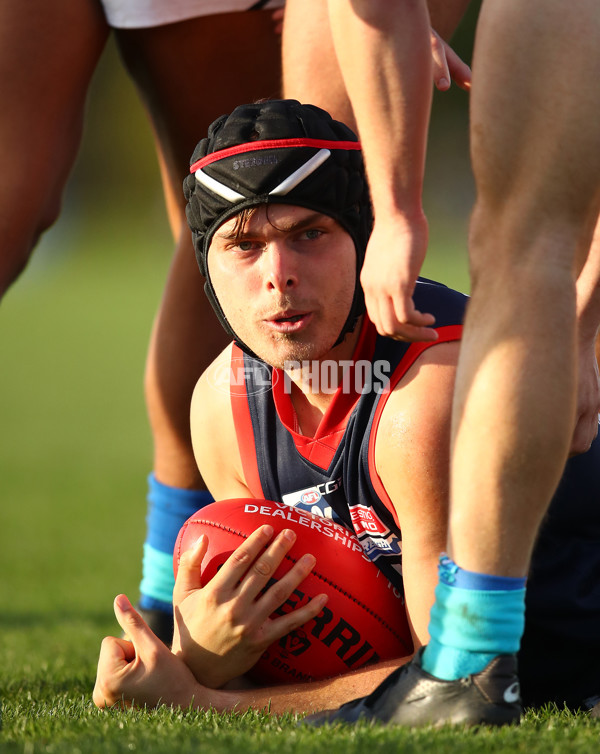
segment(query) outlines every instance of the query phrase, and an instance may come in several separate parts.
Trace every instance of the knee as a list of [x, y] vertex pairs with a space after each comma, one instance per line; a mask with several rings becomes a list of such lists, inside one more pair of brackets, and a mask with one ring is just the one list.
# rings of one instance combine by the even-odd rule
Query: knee
[[6, 221], [0, 225], [0, 287], [1, 297], [23, 272], [43, 233], [55, 223], [59, 216], [61, 208], [61, 197], [51, 192], [45, 197], [31, 198], [30, 191], [19, 192], [16, 188], [11, 194], [16, 200], [13, 207], [5, 203], [2, 209]]
[[547, 223], [539, 218], [525, 218], [516, 213], [502, 213], [476, 207], [471, 220], [469, 236], [469, 255], [471, 282], [471, 292], [480, 292], [490, 296], [498, 293], [509, 298], [544, 291], [564, 291], [574, 289], [578, 268], [577, 256], [580, 243], [581, 229], [574, 224], [557, 222], [552, 218]]

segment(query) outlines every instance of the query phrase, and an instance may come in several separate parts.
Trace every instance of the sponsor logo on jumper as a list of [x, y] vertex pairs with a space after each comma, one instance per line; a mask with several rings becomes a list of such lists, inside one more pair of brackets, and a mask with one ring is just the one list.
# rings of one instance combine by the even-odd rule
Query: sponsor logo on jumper
[[342, 481], [340, 476], [340, 478], [299, 490], [288, 493], [282, 496], [282, 501], [287, 505], [330, 519], [334, 519], [334, 513], [332, 508], [325, 498], [329, 495], [342, 487]]
[[300, 497], [300, 502], [306, 505], [310, 505], [317, 502], [321, 499], [321, 495], [319, 491], [315, 489], [303, 493]]
[[366, 559], [368, 559], [364, 552], [362, 547], [357, 538], [353, 533], [343, 526], [330, 519], [320, 518], [304, 515], [302, 510], [282, 503], [275, 503], [268, 505], [263, 504], [247, 503], [244, 507], [244, 513], [255, 513], [292, 522], [318, 532], [327, 538], [338, 542], [350, 550], [358, 552]]
[[385, 525], [370, 506], [358, 504], [349, 507], [351, 518], [355, 532], [359, 537], [363, 534], [385, 536], [389, 531]]
[[376, 561], [380, 556], [395, 557], [401, 557], [401, 543], [398, 537], [394, 534], [390, 532], [386, 537], [376, 537], [369, 535], [360, 537], [360, 542], [364, 551], [371, 561]]
[[369, 559], [375, 561], [382, 556], [399, 559], [401, 555], [401, 539], [387, 527], [372, 508], [368, 506], [358, 504], [349, 507], [353, 527], [362, 546]]

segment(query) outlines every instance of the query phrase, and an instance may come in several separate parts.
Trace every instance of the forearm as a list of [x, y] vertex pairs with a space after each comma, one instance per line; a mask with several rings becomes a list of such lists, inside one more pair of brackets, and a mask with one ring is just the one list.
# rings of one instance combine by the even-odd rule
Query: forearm
[[[273, 714], [281, 714], [288, 712], [302, 713], [335, 708], [346, 702], [369, 693], [396, 668], [408, 661], [408, 657], [397, 660], [386, 661], [370, 667], [350, 672], [344, 675], [325, 680], [279, 686], [216, 692], [215, 699], [211, 704], [219, 712], [248, 709], [263, 710], [267, 709]], [[194, 704], [199, 708], [203, 706]]]
[[[175, 678], [169, 678], [168, 688], [159, 689], [157, 685], [154, 692], [136, 693], [137, 706], [157, 706], [157, 698], [160, 705], [201, 710], [212, 709], [219, 713], [251, 709], [258, 711], [266, 710], [273, 714], [282, 714], [287, 712], [306, 713], [338, 707], [348, 701], [368, 694], [395, 669], [408, 661], [410, 657], [387, 661], [325, 680], [275, 686], [249, 688], [240, 683], [238, 688], [209, 689], [194, 681], [190, 682], [187, 674], [183, 677], [184, 683], [178, 684]], [[120, 699], [118, 694], [114, 701]]]
[[427, 137], [432, 91], [432, 69], [429, 16], [425, 0], [406, 0], [399, 2], [384, 0], [329, 0], [329, 10], [334, 45], [344, 80], [356, 117], [363, 147], [371, 190], [376, 213], [413, 215], [420, 212]]

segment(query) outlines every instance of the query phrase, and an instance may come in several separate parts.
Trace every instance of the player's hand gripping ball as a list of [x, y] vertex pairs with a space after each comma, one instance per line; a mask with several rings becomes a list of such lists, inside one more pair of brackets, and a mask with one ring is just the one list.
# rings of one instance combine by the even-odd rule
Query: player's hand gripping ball
[[398, 658], [413, 652], [413, 646], [402, 597], [375, 565], [368, 559], [355, 535], [331, 520], [280, 503], [259, 499], [242, 498], [222, 501], [207, 506], [190, 517], [180, 531], [174, 549], [175, 576], [181, 554], [192, 546], [202, 534], [207, 534], [209, 545], [202, 566], [202, 585], [206, 584], [243, 540], [263, 524], [271, 524], [276, 533], [288, 527], [296, 532], [298, 538], [273, 576], [275, 580], [281, 578], [304, 553], [311, 552], [316, 558], [315, 568], [276, 613], [282, 615], [303, 604], [318, 594], [328, 593], [328, 602], [319, 615], [270, 646], [249, 674], [255, 682], [267, 684], [314, 680], [341, 674], [380, 660]]

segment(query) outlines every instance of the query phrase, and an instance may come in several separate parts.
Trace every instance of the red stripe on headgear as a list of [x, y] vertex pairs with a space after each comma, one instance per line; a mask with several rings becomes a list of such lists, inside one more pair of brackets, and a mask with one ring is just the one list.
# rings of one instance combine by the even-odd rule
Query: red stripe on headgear
[[261, 150], [294, 147], [309, 147], [322, 149], [323, 148], [334, 150], [361, 150], [361, 143], [357, 141], [339, 141], [304, 138], [292, 138], [284, 139], [256, 141], [242, 144], [215, 152], [209, 154], [192, 164], [190, 168], [190, 173], [194, 173], [199, 169], [214, 162], [228, 157], [250, 152]]

